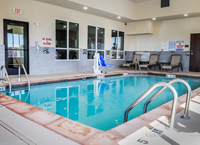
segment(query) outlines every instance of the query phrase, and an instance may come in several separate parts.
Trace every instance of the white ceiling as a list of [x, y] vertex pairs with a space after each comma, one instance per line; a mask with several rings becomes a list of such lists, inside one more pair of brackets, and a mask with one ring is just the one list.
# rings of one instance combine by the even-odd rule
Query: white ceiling
[[137, 3], [146, 1], [150, 1], [148, 0], [128, 0], [135, 3]]
[[122, 22], [130, 22], [134, 20], [123, 17], [121, 19], [117, 19], [118, 15], [106, 12], [105, 11], [96, 9], [89, 7], [87, 11], [86, 12], [83, 8], [84, 5], [79, 4], [72, 2], [68, 0], [36, 0], [34, 1], [38, 1], [54, 5], [70, 9], [78, 11], [85, 13], [94, 15], [110, 19]]
[[[83, 5], [72, 2], [68, 0], [36, 0], [34, 1], [38, 1], [54, 5], [70, 9], [78, 11], [85, 13], [94, 15], [110, 19], [126, 23], [129, 22], [140, 21], [147, 20], [151, 20], [151, 18], [145, 19], [140, 19], [136, 20], [130, 19], [123, 17], [121, 19], [117, 19], [118, 15], [114, 14], [101, 10], [89, 7], [89, 9], [87, 11], [83, 10]], [[168, 16], [162, 17], [158, 17], [157, 16], [156, 21], [168, 20], [184, 18], [183, 13], [181, 16], [181, 14], [179, 15]], [[200, 16], [200, 13], [192, 13], [194, 14], [189, 14], [187, 18], [190, 17], [195, 17]], [[138, 2], [151, 1], [149, 0], [127, 0], [129, 1], [136, 2], [134, 3]]]

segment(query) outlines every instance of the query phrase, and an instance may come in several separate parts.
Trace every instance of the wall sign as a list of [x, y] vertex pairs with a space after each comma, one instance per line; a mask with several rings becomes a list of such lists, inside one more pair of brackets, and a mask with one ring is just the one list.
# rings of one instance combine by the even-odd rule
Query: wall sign
[[83, 49], [83, 54], [87, 54], [87, 49]]
[[176, 51], [176, 41], [169, 41], [169, 46], [168, 51]]
[[108, 50], [106, 50], [106, 55], [110, 55], [110, 51]]
[[49, 52], [49, 48], [48, 47], [44, 47], [43, 50], [43, 54], [48, 54]]
[[42, 38], [42, 44], [45, 45], [51, 45], [52, 43], [52, 38]]
[[183, 51], [184, 49], [184, 41], [176, 41], [176, 51]]
[[169, 43], [169, 41], [162, 41], [161, 45], [162, 47], [161, 51], [168, 51]]
[[38, 45], [40, 45], [40, 42], [39, 41], [35, 41], [33, 42], [35, 46]]
[[14, 8], [13, 9], [13, 13], [18, 14], [22, 14], [22, 9]]

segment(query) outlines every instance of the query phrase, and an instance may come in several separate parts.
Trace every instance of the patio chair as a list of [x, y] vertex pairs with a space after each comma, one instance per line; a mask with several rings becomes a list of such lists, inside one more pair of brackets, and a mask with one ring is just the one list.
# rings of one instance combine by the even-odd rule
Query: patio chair
[[107, 64], [104, 62], [110, 60], [108, 59], [104, 60], [102, 55], [101, 57], [100, 55], [99, 60], [99, 66], [105, 67], [105, 73], [107, 73], [107, 67], [113, 67], [115, 65], [111, 64]]
[[159, 55], [155, 54], [153, 54], [150, 56], [150, 60], [148, 64], [146, 64], [140, 65], [140, 68], [146, 68], [148, 70], [149, 67], [154, 66], [154, 70], [155, 70], [157, 65], [158, 65], [158, 59]]
[[164, 69], [173, 70], [173, 68], [178, 67], [178, 73], [179, 71], [180, 63], [181, 59], [181, 55], [173, 55], [171, 59], [170, 65], [168, 65], [162, 66], [161, 71]]
[[134, 58], [132, 63], [127, 63], [122, 65], [122, 67], [129, 67], [130, 68], [132, 66], [137, 65], [137, 62], [138, 64], [141, 58], [141, 55], [140, 54], [136, 54], [135, 53]]

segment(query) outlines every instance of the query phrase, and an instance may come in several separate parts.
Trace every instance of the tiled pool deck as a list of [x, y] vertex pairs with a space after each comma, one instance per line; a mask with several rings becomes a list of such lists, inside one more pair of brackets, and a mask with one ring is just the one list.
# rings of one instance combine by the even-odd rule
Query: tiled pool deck
[[[144, 126], [148, 127], [149, 129], [154, 128], [149, 124], [158, 118], [164, 116], [170, 119], [172, 105], [172, 101], [165, 104], [149, 112], [127, 122], [110, 130], [106, 131], [102, 131], [85, 125], [61, 116], [55, 114], [44, 110], [23, 102], [7, 96], [0, 93], [0, 104], [4, 106], [14, 112], [32, 121], [65, 137], [71, 140], [80, 144], [89, 145], [111, 145], [118, 144], [118, 142], [126, 137]], [[71, 75], [71, 76], [60, 77], [52, 79], [36, 79], [31, 81], [31, 85], [45, 84], [49, 83], [69, 81], [78, 80], [85, 78], [94, 78], [98, 75], [93, 75], [89, 73], [83, 75], [79, 74], [76, 76]], [[122, 75], [124, 73], [134, 74], [138, 74], [139, 72], [128, 70], [122, 70], [118, 71], [112, 71], [104, 76]], [[179, 97], [177, 111], [177, 113], [185, 109], [181, 105], [185, 103], [186, 99], [186, 95], [182, 95], [184, 96]], [[173, 73], [180, 77], [189, 77], [200, 78], [200, 74], [180, 73]], [[153, 72], [149, 71], [147, 72], [143, 72], [143, 74], [165, 75], [169, 73], [165, 72]], [[200, 94], [200, 87], [192, 91], [192, 98]], [[18, 87], [27, 85], [27, 82], [17, 82], [12, 85]], [[8, 86], [8, 84], [0, 84], [0, 86]]]

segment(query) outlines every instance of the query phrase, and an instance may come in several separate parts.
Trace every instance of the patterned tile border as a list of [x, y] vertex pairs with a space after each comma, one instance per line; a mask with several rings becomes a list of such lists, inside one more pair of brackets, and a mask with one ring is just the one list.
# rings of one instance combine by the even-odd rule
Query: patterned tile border
[[[102, 131], [88, 126], [69, 119], [47, 111], [26, 103], [2, 94], [0, 94], [0, 106], [2, 105], [16, 113], [22, 116], [55, 132], [63, 136], [80, 144], [87, 145], [117, 145], [118, 141], [122, 139], [146, 125], [150, 129], [153, 127], [149, 124], [154, 121], [159, 117], [164, 116], [169, 119], [171, 114], [172, 101], [171, 101], [144, 114], [123, 124], [112, 129], [107, 131]], [[91, 76], [83, 76], [69, 77], [64, 79], [60, 79], [46, 80], [47, 83], [63, 82], [65, 80], [69, 81], [76, 80], [80, 80], [84, 78], [95, 78], [98, 76]], [[183, 110], [184, 108], [180, 106], [180, 105], [185, 103], [186, 99], [186, 94], [178, 98], [178, 102], [177, 113]], [[126, 71], [127, 72], [113, 73], [106, 74], [106, 76], [112, 76], [121, 75], [124, 73], [138, 74], [140, 72]], [[200, 88], [198, 88], [194, 90], [193, 89], [191, 98], [200, 95]], [[145, 72], [145, 74], [165, 75], [168, 73], [159, 72], [161, 73], [153, 72]], [[43, 80], [39, 82], [31, 82], [36, 85], [39, 83], [44, 84], [45, 81]], [[188, 77], [188, 75], [180, 75], [176, 75], [180, 77]], [[200, 78], [200, 76], [190, 75], [190, 77], [196, 77]]]

